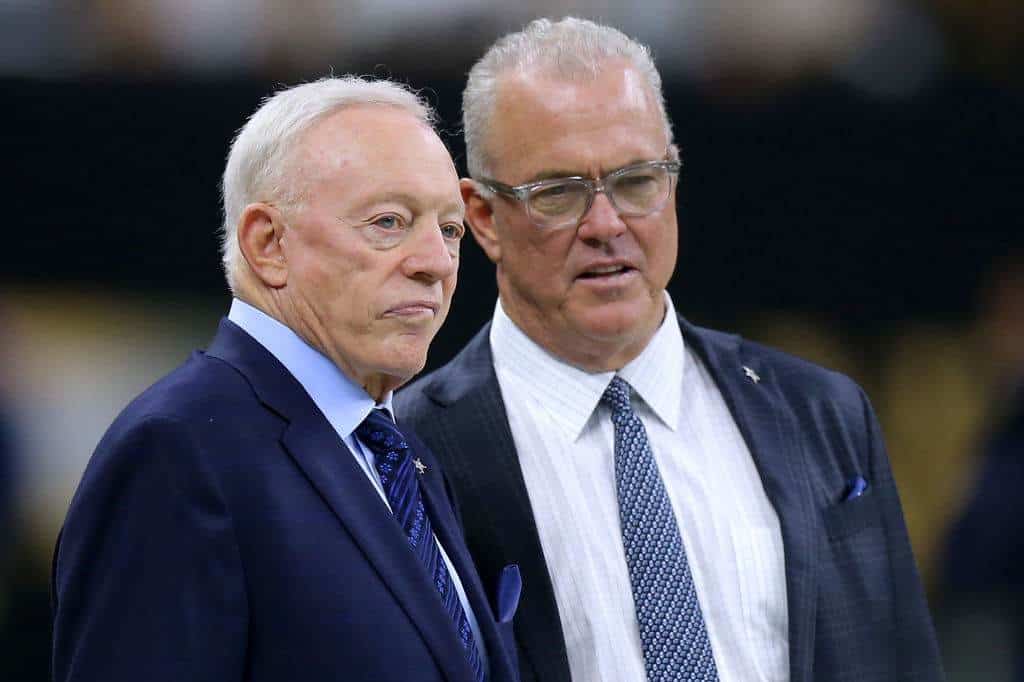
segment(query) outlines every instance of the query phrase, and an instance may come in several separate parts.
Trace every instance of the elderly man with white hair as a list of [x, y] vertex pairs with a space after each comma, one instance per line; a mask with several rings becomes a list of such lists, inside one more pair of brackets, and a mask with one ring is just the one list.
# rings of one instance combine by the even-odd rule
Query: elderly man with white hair
[[279, 92], [265, 101], [242, 128], [231, 148], [224, 176], [224, 265], [234, 300], [211, 345], [137, 397], [112, 424], [88, 464], [63, 526], [53, 564], [54, 622], [53, 672], [56, 681], [152, 682], [331, 681], [513, 682], [517, 677], [507, 646], [519, 592], [517, 568], [509, 566], [495, 600], [485, 595], [461, 536], [439, 465], [420, 441], [393, 421], [391, 392], [423, 367], [430, 342], [445, 318], [456, 281], [464, 208], [450, 155], [432, 127], [433, 113], [414, 93], [394, 83], [348, 77], [325, 79]]

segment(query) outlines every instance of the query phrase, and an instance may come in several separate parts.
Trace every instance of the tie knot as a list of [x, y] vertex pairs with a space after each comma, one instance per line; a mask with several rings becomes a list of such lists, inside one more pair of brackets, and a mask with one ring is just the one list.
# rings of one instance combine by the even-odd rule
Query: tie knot
[[376, 454], [404, 451], [409, 447], [404, 437], [387, 412], [381, 409], [374, 409], [356, 429], [356, 434], [360, 440]]
[[631, 389], [630, 385], [622, 378], [616, 375], [606, 389], [601, 398], [602, 402], [609, 406], [615, 415], [631, 411], [630, 393]]

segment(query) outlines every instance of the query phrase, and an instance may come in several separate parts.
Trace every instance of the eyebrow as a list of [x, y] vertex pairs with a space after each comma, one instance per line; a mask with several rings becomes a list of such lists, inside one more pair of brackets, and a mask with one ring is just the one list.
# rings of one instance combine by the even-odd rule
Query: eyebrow
[[[433, 203], [431, 199], [403, 192], [387, 192], [371, 197], [364, 201], [360, 202], [358, 211], [366, 210], [375, 205], [383, 203], [399, 203], [419, 210], [426, 204]], [[464, 203], [460, 200], [445, 201], [440, 204], [439, 213], [443, 214], [450, 213], [462, 213], [465, 209]]]

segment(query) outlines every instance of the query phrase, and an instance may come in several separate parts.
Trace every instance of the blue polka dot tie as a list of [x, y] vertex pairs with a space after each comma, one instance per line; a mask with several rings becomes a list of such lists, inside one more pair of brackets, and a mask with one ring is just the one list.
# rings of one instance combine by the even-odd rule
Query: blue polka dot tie
[[406, 440], [386, 412], [376, 409], [356, 428], [356, 436], [375, 454], [375, 465], [394, 517], [404, 531], [410, 547], [430, 576], [445, 609], [451, 618], [477, 681], [482, 682], [484, 678], [483, 666], [473, 633], [454, 584], [434, 537], [430, 520], [423, 505], [416, 474], [413, 454]]
[[641, 638], [647, 676], [650, 682], [706, 681], [716, 682], [718, 677], [707, 631], [673, 510], [650, 447], [645, 428], [630, 405], [630, 385], [616, 375], [602, 396], [602, 402], [611, 409], [614, 432], [615, 467], [623, 540]]

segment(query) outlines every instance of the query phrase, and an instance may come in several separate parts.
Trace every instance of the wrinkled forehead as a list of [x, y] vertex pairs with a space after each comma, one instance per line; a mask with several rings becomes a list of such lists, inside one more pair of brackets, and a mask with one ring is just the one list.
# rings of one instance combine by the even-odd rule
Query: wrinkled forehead
[[331, 168], [342, 167], [364, 160], [384, 158], [405, 151], [417, 151], [426, 148], [436, 151], [447, 150], [432, 127], [407, 110], [392, 105], [376, 104], [357, 104], [338, 109], [322, 117], [301, 134], [294, 142], [295, 157], [299, 162], [312, 168], [323, 167]]
[[457, 174], [449, 152], [432, 127], [404, 109], [383, 105], [357, 105], [337, 110], [318, 121], [297, 140], [288, 165], [288, 174], [297, 190], [311, 189], [324, 183], [354, 185], [367, 182], [396, 186], [407, 180], [430, 176], [436, 178], [436, 184], [448, 191], [451, 183], [457, 184]]

